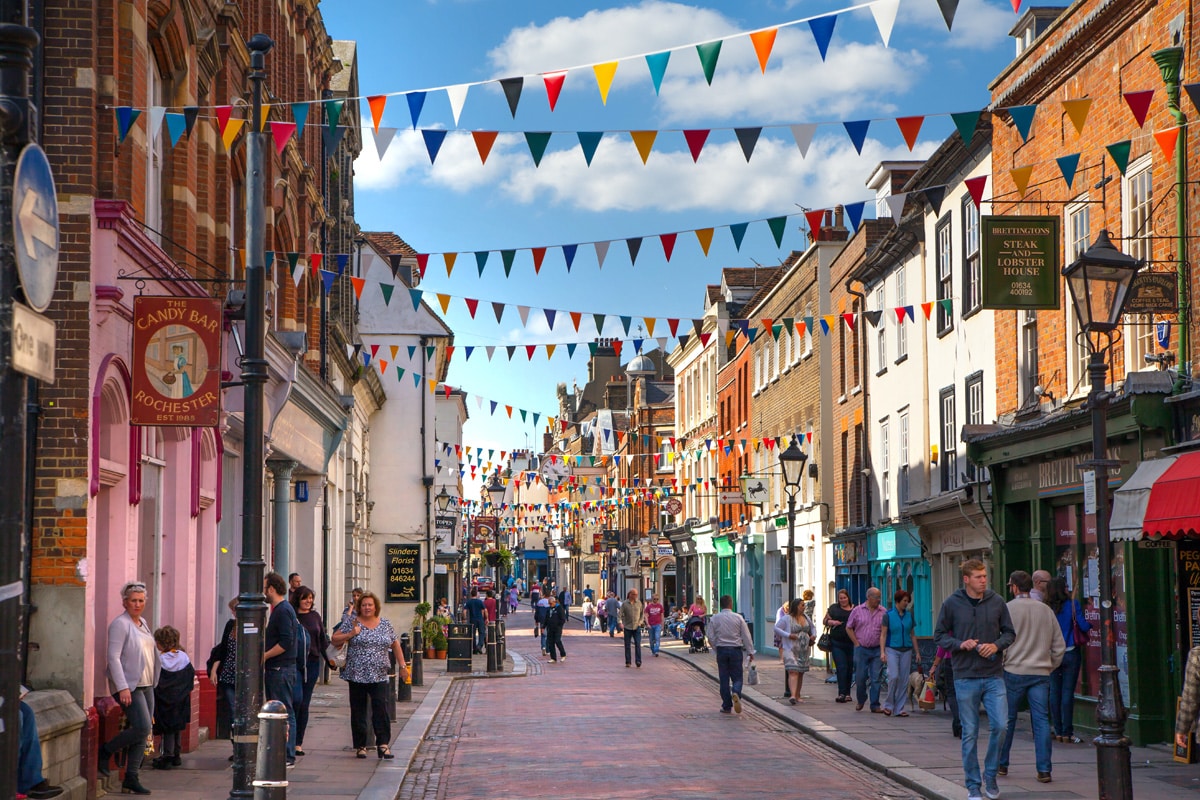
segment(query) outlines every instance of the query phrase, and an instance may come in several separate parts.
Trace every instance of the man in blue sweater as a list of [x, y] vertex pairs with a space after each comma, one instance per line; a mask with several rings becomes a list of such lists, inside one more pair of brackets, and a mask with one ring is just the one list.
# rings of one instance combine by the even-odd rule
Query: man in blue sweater
[[[1008, 714], [1002, 654], [1015, 641], [1015, 632], [1007, 605], [1001, 596], [989, 589], [986, 567], [980, 560], [969, 559], [960, 566], [964, 586], [943, 602], [933, 636], [939, 646], [952, 652], [952, 665], [962, 731], [962, 759], [969, 800], [981, 800], [980, 789], [989, 800], [998, 800], [1000, 792], [996, 781]], [[980, 702], [984, 705], [988, 717], [990, 737], [981, 780], [977, 749]]]

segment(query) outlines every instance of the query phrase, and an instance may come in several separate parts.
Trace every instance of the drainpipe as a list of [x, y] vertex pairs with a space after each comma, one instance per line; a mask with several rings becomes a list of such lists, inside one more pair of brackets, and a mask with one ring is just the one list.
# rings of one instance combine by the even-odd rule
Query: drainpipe
[[[427, 567], [422, 584], [422, 591], [431, 591], [429, 584], [433, 571], [434, 559], [430, 519], [432, 511], [432, 488], [434, 480], [432, 475], [425, 474], [427, 453], [427, 400], [429, 393], [422, 388], [420, 393], [422, 398], [421, 411], [421, 455], [422, 481], [425, 497], [425, 511], [424, 520]], [[428, 353], [427, 349], [428, 337], [422, 335], [420, 342], [422, 357], [422, 376], [428, 375]]]
[[[871, 525], [872, 509], [871, 479], [862, 473], [871, 463], [869, 399], [870, 395], [866, 383], [869, 374], [865, 325], [861, 324], [866, 318], [860, 313], [858, 334], [860, 341], [859, 379], [862, 393], [864, 429], [863, 436], [863, 463], [860, 467], [859, 477], [863, 482], [864, 518], [862, 524]], [[866, 309], [866, 295], [853, 289], [852, 284], [858, 281], [849, 278], [844, 285], [848, 293], [860, 299], [860, 307], [864, 313]]]
[[1185, 384], [1190, 382], [1191, 372], [1191, 363], [1188, 320], [1190, 315], [1189, 276], [1187, 242], [1187, 158], [1186, 154], [1187, 130], [1187, 121], [1180, 104], [1180, 78], [1184, 52], [1183, 47], [1175, 46], [1156, 51], [1152, 56], [1159, 68], [1168, 96], [1168, 109], [1179, 129], [1176, 145], [1175, 161], [1176, 223], [1176, 263], [1178, 302], [1176, 326], [1177, 346], [1177, 374], [1174, 393], [1182, 392]]

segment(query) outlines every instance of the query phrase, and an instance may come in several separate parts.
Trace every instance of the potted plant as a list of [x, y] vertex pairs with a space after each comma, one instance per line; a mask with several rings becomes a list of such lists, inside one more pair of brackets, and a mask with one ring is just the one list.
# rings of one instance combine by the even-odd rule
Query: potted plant
[[425, 658], [432, 659], [436, 657], [437, 644], [440, 638], [443, 650], [445, 647], [445, 635], [442, 629], [442, 625], [439, 617], [433, 617], [422, 622], [422, 634], [425, 651]]
[[432, 636], [431, 640], [435, 659], [447, 659], [447, 637], [445, 632], [446, 628], [450, 621], [446, 617], [436, 616], [429, 621], [437, 624], [436, 630], [432, 631]]
[[494, 568], [499, 568], [505, 573], [510, 573], [515, 559], [512, 551], [505, 547], [485, 551], [483, 555], [487, 564]]

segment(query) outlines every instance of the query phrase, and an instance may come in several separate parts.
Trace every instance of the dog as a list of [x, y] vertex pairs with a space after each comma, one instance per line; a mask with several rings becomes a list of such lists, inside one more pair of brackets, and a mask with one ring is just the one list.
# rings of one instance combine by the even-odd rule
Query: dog
[[909, 707], [915, 709], [919, 708], [918, 703], [924, 692], [925, 684], [925, 678], [920, 671], [912, 671], [908, 678], [908, 695]]

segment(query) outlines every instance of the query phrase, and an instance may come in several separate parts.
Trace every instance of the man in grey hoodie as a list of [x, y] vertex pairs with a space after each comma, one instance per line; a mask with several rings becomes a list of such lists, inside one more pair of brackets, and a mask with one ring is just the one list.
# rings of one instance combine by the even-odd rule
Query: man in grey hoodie
[[[996, 781], [1008, 714], [1006, 686], [1004, 682], [1002, 653], [1015, 641], [1015, 633], [1008, 607], [1002, 597], [989, 589], [986, 567], [980, 560], [969, 559], [960, 566], [964, 585], [943, 602], [933, 636], [939, 646], [952, 652], [952, 665], [962, 731], [962, 759], [969, 800], [981, 800], [980, 789], [989, 800], [998, 800], [1000, 793]], [[984, 705], [989, 721], [989, 742], [981, 781], [977, 749], [980, 702]]]

